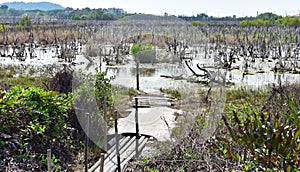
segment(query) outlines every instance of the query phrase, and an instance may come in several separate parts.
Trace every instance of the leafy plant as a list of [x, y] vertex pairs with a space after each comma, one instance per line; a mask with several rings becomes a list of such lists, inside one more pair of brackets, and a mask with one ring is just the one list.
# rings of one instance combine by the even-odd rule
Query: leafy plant
[[2, 25], [0, 25], [0, 33], [4, 32], [5, 31], [5, 27], [2, 23]]
[[133, 44], [133, 46], [131, 48], [131, 54], [135, 55], [136, 54], [139, 52], [148, 50], [152, 50], [152, 44], [144, 44], [136, 43], [138, 44]]
[[[94, 126], [99, 126], [98, 120], [102, 120], [104, 117], [104, 111], [106, 107], [106, 114], [105, 119], [113, 119], [112, 112], [112, 108], [114, 104], [114, 99], [113, 90], [112, 86], [110, 82], [115, 77], [108, 77], [106, 72], [98, 72], [95, 74], [89, 73], [91, 74], [85, 74], [80, 71], [79, 78], [78, 88], [73, 90], [74, 99], [76, 108], [84, 109], [84, 116], [88, 112], [90, 116], [91, 122], [91, 126], [96, 125]], [[113, 121], [108, 120], [106, 122], [110, 123]]]
[[199, 21], [195, 21], [197, 20], [191, 22], [192, 26], [199, 26], [204, 25]]
[[97, 102], [100, 107], [103, 107], [106, 100], [106, 105], [107, 107], [111, 107], [113, 106], [113, 102], [112, 87], [111, 83], [110, 83], [113, 78], [114, 77], [107, 77], [107, 72], [97, 72], [96, 76], [95, 77], [95, 93]]
[[28, 16], [24, 16], [26, 17], [21, 18], [20, 23], [19, 21], [18, 27], [29, 26], [31, 26], [32, 22], [30, 17]]
[[[33, 87], [25, 88], [19, 86], [15, 86], [0, 99], [0, 127], [0, 132], [5, 134], [0, 136], [1, 141], [2, 139], [6, 142], [0, 144], [0, 153], [4, 159], [12, 156], [21, 159], [25, 159], [28, 165], [32, 160], [37, 158], [45, 148], [52, 148], [53, 153], [60, 154], [61, 150], [65, 150], [65, 154], [71, 158], [71, 145], [74, 144], [74, 137], [66, 137], [72, 133], [68, 128], [71, 123], [72, 106], [73, 102], [71, 94], [62, 94], [52, 91], [46, 91], [40, 88]], [[22, 167], [26, 169], [30, 167]], [[56, 159], [60, 159], [58, 156]]]
[[[270, 96], [266, 105], [262, 109], [256, 108], [247, 103], [239, 104], [228, 104], [226, 115], [223, 115], [223, 121], [228, 131], [229, 135], [219, 136], [213, 141], [213, 146], [225, 155], [226, 157], [243, 163], [245, 170], [265, 170], [269, 169], [274, 170], [285, 170], [289, 171], [297, 169], [299, 170], [300, 146], [300, 133], [299, 106], [300, 102], [299, 97], [295, 98], [293, 94], [285, 92], [280, 92], [280, 88]], [[281, 100], [278, 99], [282, 96]], [[282, 106], [279, 109], [278, 106]]]
[[285, 17], [282, 19], [282, 24], [283, 26], [292, 27], [296, 27], [300, 26], [300, 19], [296, 17], [287, 17], [289, 16]]

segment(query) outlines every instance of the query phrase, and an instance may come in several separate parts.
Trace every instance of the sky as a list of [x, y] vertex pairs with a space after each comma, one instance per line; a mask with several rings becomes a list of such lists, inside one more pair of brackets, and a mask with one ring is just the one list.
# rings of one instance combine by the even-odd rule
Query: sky
[[36, 2], [45, 1], [54, 3], [62, 5], [63, 7], [82, 8], [88, 7], [93, 9], [94, 8], [109, 8], [113, 7], [118, 8], [122, 8], [126, 11], [130, 13], [135, 13], [133, 12], [152, 14], [163, 15], [165, 12], [172, 15], [188, 15], [186, 16], [196, 15], [201, 13], [205, 13], [211, 16], [219, 17], [230, 16], [236, 15], [237, 17], [250, 16], [255, 16], [260, 13], [269, 12], [275, 13], [284, 16], [289, 15], [300, 14], [300, 0], [0, 0], [0, 4], [6, 2], [24, 1], [25, 2]]

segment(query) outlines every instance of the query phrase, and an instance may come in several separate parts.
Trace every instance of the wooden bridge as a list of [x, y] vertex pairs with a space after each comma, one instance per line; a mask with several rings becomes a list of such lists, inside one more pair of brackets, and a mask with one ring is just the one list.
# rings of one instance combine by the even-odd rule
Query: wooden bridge
[[172, 109], [168, 107], [173, 105], [172, 99], [157, 95], [142, 95], [144, 96], [135, 97], [133, 103], [133, 108], [129, 110], [132, 112], [125, 118], [119, 118], [115, 125], [115, 129], [108, 130], [108, 141], [108, 150], [104, 157], [95, 163], [88, 171], [91, 172], [112, 172], [117, 171], [124, 168], [128, 162], [136, 157], [141, 153], [145, 146], [148, 141], [158, 140], [159, 141], [165, 141], [170, 139], [171, 134], [170, 129], [175, 126], [176, 120], [176, 114], [180, 114], [177, 109]]
[[[115, 138], [111, 139], [109, 142], [113, 143], [112, 144], [106, 154], [103, 162], [104, 164], [102, 171], [101, 168], [101, 159], [92, 166], [88, 171], [91, 172], [96, 171], [113, 172], [118, 170], [118, 168], [123, 169], [127, 162], [136, 157], [139, 155], [145, 146], [145, 145], [149, 140], [153, 140], [153, 137], [141, 135], [138, 139], [136, 136], [130, 135], [125, 135], [121, 134], [123, 135], [119, 135], [119, 144], [118, 141], [117, 143]], [[119, 149], [119, 154], [117, 151], [117, 146]]]

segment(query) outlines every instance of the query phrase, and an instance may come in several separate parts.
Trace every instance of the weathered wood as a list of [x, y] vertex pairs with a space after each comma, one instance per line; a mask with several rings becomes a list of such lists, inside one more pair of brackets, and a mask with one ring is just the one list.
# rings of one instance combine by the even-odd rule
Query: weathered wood
[[103, 172], [104, 172], [104, 164], [105, 156], [102, 152], [101, 154], [101, 157], [100, 162], [101, 162], [100, 166], [100, 170], [98, 171]]
[[121, 164], [120, 159], [119, 144], [119, 140], [118, 129], [117, 125], [118, 127], [117, 120], [117, 113], [115, 110], [114, 114], [115, 122], [115, 133], [116, 145], [117, 161], [117, 170], [120, 172], [121, 172]]
[[90, 116], [87, 112], [86, 130], [85, 143], [85, 172], [88, 172], [88, 148], [89, 134], [89, 130]]
[[[144, 96], [137, 96], [133, 98], [135, 100], [133, 101], [132, 102], [132, 106], [136, 108], [136, 107], [141, 108], [148, 108], [154, 106], [156, 107], [161, 106], [171, 106], [175, 104], [176, 99], [175, 99], [171, 97], [167, 97], [151, 95], [146, 95]], [[135, 99], [138, 99], [138, 103], [136, 105]]]
[[137, 87], [136, 85], [137, 89], [138, 90], [139, 90], [139, 86], [140, 88], [139, 83], [139, 57], [136, 57], [136, 81]]
[[51, 149], [47, 149], [47, 160], [48, 164], [47, 162], [48, 172], [51, 172], [52, 170], [51, 163], [52, 165], [51, 151]]
[[[124, 167], [136, 154], [140, 154], [145, 145], [150, 138], [151, 137], [146, 136], [142, 136], [138, 139], [137, 140], [135, 136], [125, 136], [121, 135], [122, 137], [120, 140], [119, 148], [120, 156], [120, 169], [124, 168]], [[93, 165], [89, 170], [89, 172], [97, 172], [101, 170], [101, 166], [103, 163], [104, 167], [103, 167], [105, 172], [113, 172], [117, 170], [118, 170], [118, 163], [117, 165], [118, 157], [116, 147], [116, 141], [114, 137], [111, 141], [115, 144], [108, 150], [108, 154], [105, 155], [105, 159], [104, 162], [100, 162], [102, 161], [100, 160]], [[135, 148], [136, 146], [136, 139], [138, 142], [137, 141], [138, 145], [137, 147], [138, 149], [137, 153]]]
[[138, 139], [139, 135], [139, 130], [138, 115], [138, 98], [135, 98], [135, 120], [136, 132], [136, 136]]

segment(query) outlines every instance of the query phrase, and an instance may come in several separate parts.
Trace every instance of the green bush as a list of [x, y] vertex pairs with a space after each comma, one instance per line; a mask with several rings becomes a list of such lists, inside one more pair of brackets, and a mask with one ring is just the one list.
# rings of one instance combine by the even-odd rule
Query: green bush
[[274, 25], [274, 22], [270, 20], [255, 19], [253, 20], [244, 20], [240, 22], [240, 25], [243, 26], [270, 26]]
[[286, 17], [282, 19], [282, 24], [283, 26], [292, 27], [296, 27], [300, 26], [300, 19], [295, 17]]
[[256, 19], [268, 20], [273, 21], [277, 20], [282, 18], [282, 16], [275, 14], [274, 14], [270, 12], [265, 12], [267, 13], [264, 13], [257, 15]]
[[20, 23], [19, 21], [18, 27], [29, 26], [31, 26], [32, 22], [30, 17], [28, 16], [24, 16], [26, 17], [21, 18]]
[[152, 50], [152, 44], [144, 44], [136, 43], [138, 44], [134, 44], [131, 48], [131, 54], [134, 55], [138, 53], [139, 52], [143, 51]]
[[199, 21], [193, 21], [191, 22], [192, 26], [201, 26], [203, 24]]
[[[41, 157], [45, 154], [47, 149], [52, 149], [52, 153], [60, 158], [58, 155], [64, 155], [70, 158], [72, 157], [72, 150], [76, 145], [72, 132], [66, 128], [71, 126], [72, 102], [72, 96], [68, 94], [62, 94], [52, 91], [46, 91], [40, 88], [33, 87], [25, 88], [16, 86], [11, 88], [11, 91], [2, 94], [0, 101], [0, 133], [2, 133], [0, 137], [0, 152], [1, 156], [0, 161], [5, 159], [14, 158], [18, 161], [28, 164], [33, 163], [31, 161], [42, 162]], [[46, 164], [36, 163], [33, 164], [34, 168], [38, 168], [45, 169]], [[27, 167], [19, 167], [29, 170], [31, 170], [29, 166]], [[64, 150], [63, 154], [60, 152]], [[65, 159], [69, 158], [63, 157]]]
[[290, 27], [296, 27], [300, 26], [300, 19], [296, 17], [289, 17], [289, 16], [282, 18], [281, 16], [275, 15], [271, 13], [264, 13], [266, 14], [262, 14], [256, 17], [256, 19], [252, 20], [244, 20], [240, 22], [240, 25], [243, 26], [272, 26], [276, 24], [276, 25]]
[[[75, 77], [75, 81], [77, 77], [81, 77], [77, 80], [80, 80], [77, 86], [74, 85], [74, 89], [75, 87], [79, 87], [73, 90], [74, 101], [75, 106], [80, 109], [84, 108], [84, 111], [90, 113], [92, 120], [92, 117], [99, 119], [100, 115], [104, 116], [103, 115], [105, 105], [107, 109], [107, 119], [112, 118], [113, 117], [112, 108], [114, 104], [112, 86], [110, 82], [114, 79], [113, 77], [109, 77], [107, 76], [107, 72], [98, 72], [95, 74], [89, 73], [91, 74], [85, 74], [81, 72], [80, 71], [80, 76]], [[95, 105], [93, 104], [96, 103]], [[109, 122], [111, 121], [106, 121]]]
[[2, 25], [0, 25], [0, 33], [4, 32], [5, 31], [5, 27], [2, 23]]
[[107, 104], [105, 105], [108, 107], [112, 107], [113, 105], [113, 99], [112, 86], [110, 82], [112, 81], [113, 77], [107, 77], [107, 72], [98, 72], [95, 76], [95, 93], [97, 102], [100, 107], [103, 107], [105, 99], [106, 99]]

